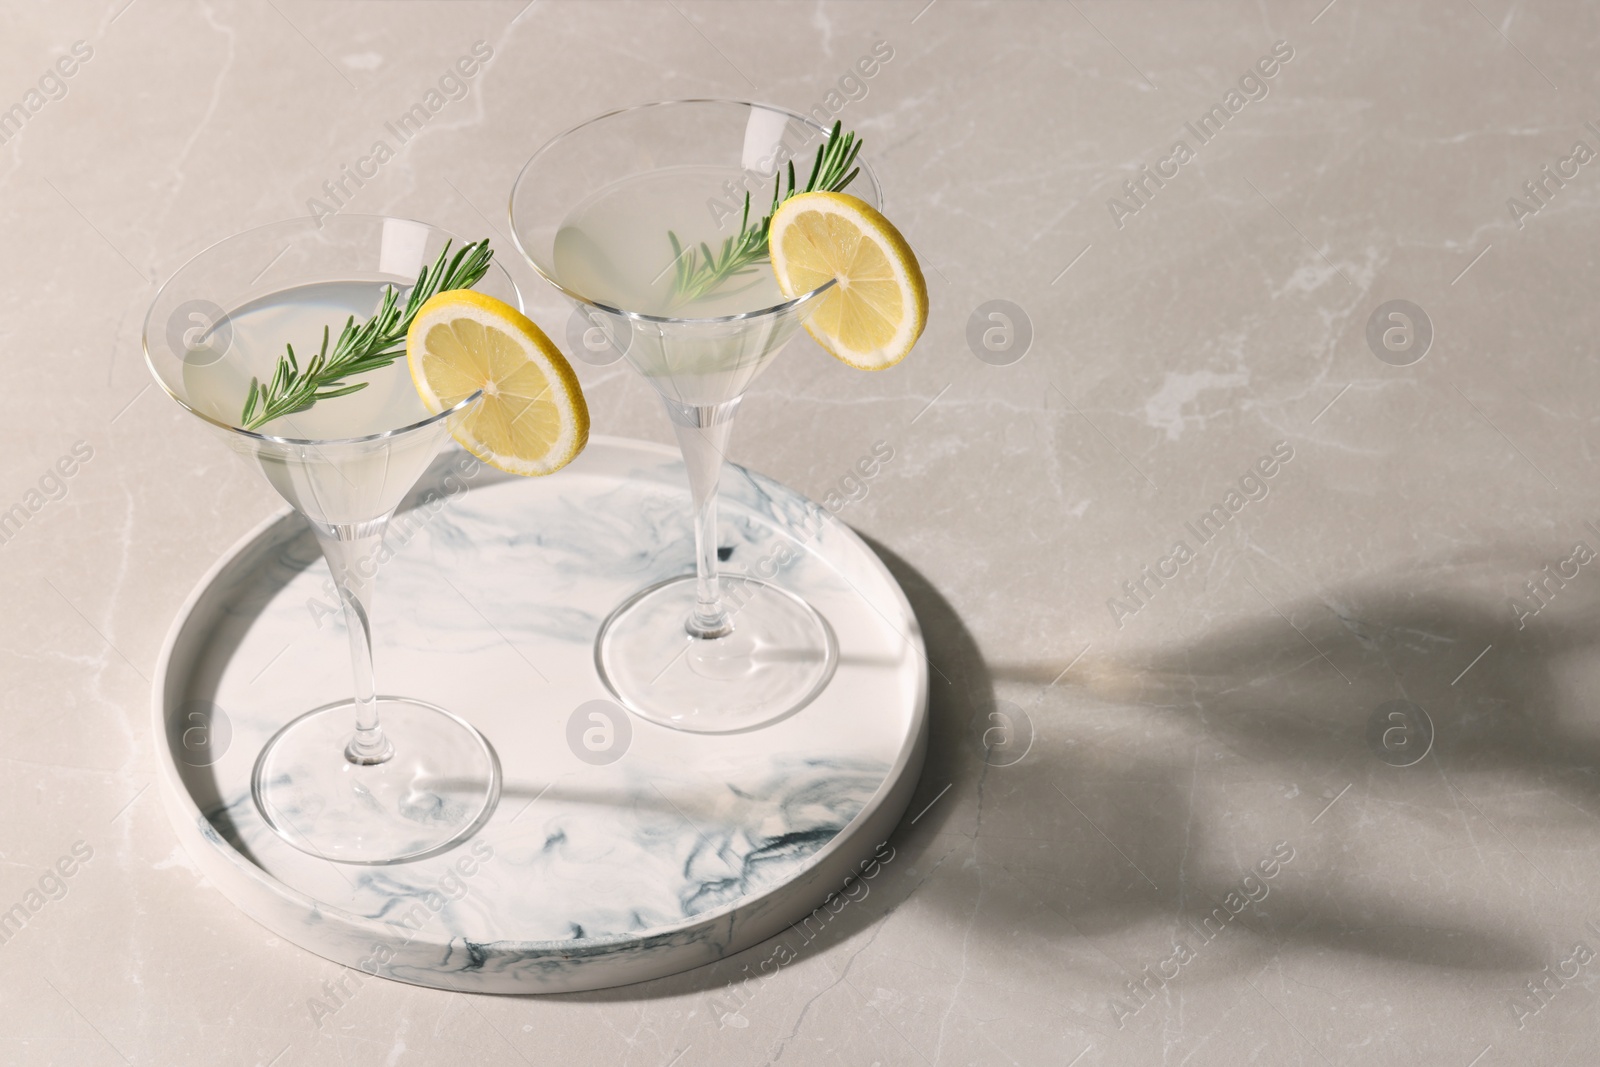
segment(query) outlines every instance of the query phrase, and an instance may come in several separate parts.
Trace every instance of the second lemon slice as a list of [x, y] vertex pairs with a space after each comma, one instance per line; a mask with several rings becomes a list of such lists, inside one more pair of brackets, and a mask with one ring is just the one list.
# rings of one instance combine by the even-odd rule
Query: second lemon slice
[[418, 312], [407, 334], [406, 357], [418, 394], [431, 412], [442, 412], [481, 388], [485, 396], [464, 414], [453, 432], [464, 447], [495, 467], [517, 475], [545, 475], [560, 469], [579, 454], [587, 442], [590, 420], [578, 380], [567, 360], [539, 327], [514, 307], [474, 291], [464, 289], [442, 292], [429, 299]]
[[928, 301], [924, 279], [910, 246], [884, 216], [859, 198], [834, 191], [797, 194], [784, 202], [770, 221], [769, 250], [780, 289], [791, 298], [814, 290], [833, 278], [836, 284], [823, 295], [805, 325], [812, 337], [835, 357], [857, 368], [875, 370], [893, 366], [907, 355], [925, 326]]

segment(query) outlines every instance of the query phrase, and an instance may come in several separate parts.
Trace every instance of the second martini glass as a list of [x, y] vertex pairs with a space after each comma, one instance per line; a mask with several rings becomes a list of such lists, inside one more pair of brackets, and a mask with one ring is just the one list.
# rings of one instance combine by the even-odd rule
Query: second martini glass
[[[501, 786], [499, 761], [489, 742], [465, 720], [429, 702], [375, 694], [370, 612], [386, 523], [482, 392], [433, 415], [423, 408], [404, 361], [364, 374], [365, 389], [272, 419], [253, 430], [241, 424], [241, 407], [252, 376], [267, 382], [287, 343], [298, 343], [304, 362], [327, 326], [336, 333], [349, 315], [361, 321], [374, 312], [387, 288], [406, 294], [454, 237], [434, 226], [399, 218], [346, 215], [320, 220], [297, 218], [237, 234], [203, 251], [173, 275], [157, 295], [145, 320], [144, 347], [149, 367], [164, 390], [247, 459], [311, 525], [343, 605], [355, 696], [292, 717], [266, 744], [256, 762], [251, 785], [257, 807], [270, 827], [301, 851], [345, 863], [383, 864], [415, 859], [445, 850], [473, 834], [494, 812]], [[520, 305], [519, 295], [505, 270], [493, 263], [476, 288]]]
[[[830, 133], [804, 116], [763, 105], [711, 99], [649, 104], [604, 114], [555, 138], [533, 155], [517, 179], [511, 198], [512, 235], [534, 268], [576, 304], [659, 393], [682, 451], [693, 504], [696, 572], [646, 588], [625, 602], [604, 622], [597, 640], [596, 661], [605, 683], [632, 712], [667, 726], [697, 732], [730, 732], [765, 725], [806, 705], [827, 685], [838, 663], [837, 642], [827, 621], [804, 600], [770, 580], [719, 572], [716, 490], [732, 424], [744, 393], [806, 319], [832, 282], [792, 298], [783, 296], [766, 258], [709, 290], [684, 284], [682, 265], [703, 245], [708, 253], [740, 230], [745, 191], [750, 191], [752, 223], [770, 207], [774, 178], [791, 158], [803, 181], [816, 149]], [[870, 168], [863, 164], [848, 191], [877, 208], [881, 196]]]

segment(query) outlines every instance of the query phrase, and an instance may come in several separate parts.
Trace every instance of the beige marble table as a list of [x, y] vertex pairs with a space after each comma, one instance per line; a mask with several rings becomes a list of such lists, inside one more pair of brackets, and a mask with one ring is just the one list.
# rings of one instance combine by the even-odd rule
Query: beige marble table
[[[1600, 221], [1599, 10], [1577, 2], [1163, 2], [608, 3], [9, 0], [0, 11], [1, 520], [0, 910], [24, 903], [30, 921], [0, 940], [0, 1061], [22, 1064], [1076, 1064], [1593, 1064], [1600, 869], [1600, 502], [1590, 484], [1599, 436], [1593, 300]], [[860, 132], [931, 285], [930, 328], [910, 360], [876, 376], [851, 372], [801, 341], [756, 384], [733, 444], [736, 457], [820, 500], [882, 441], [894, 456], [842, 512], [889, 560], [923, 619], [934, 670], [930, 762], [879, 878], [810, 940], [795, 932], [695, 973], [601, 993], [510, 1000], [363, 981], [259, 928], [206, 882], [179, 848], [154, 791], [149, 682], [167, 623], [208, 564], [278, 504], [261, 482], [148, 383], [138, 336], [154, 286], [203, 244], [241, 228], [325, 206], [412, 215], [503, 238], [506, 193], [521, 161], [548, 136], [611, 106], [687, 95], [749, 97], [833, 114]], [[581, 367], [598, 431], [667, 440], [653, 396], [621, 367]], [[558, 332], [567, 310], [518, 263], [536, 317]], [[472, 77], [445, 80], [477, 48]]]

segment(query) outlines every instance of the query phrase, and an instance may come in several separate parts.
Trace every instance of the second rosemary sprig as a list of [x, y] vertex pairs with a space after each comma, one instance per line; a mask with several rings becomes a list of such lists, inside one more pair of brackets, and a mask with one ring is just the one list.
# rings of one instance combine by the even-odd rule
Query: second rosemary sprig
[[712, 292], [730, 278], [752, 272], [755, 264], [768, 256], [768, 233], [772, 217], [784, 201], [799, 193], [817, 191], [838, 192], [847, 187], [860, 171], [853, 165], [863, 143], [853, 132], [843, 132], [841, 123], [836, 121], [825, 141], [818, 148], [809, 177], [803, 187], [797, 187], [797, 177], [793, 161], [788, 161], [786, 175], [781, 172], [774, 177], [773, 198], [769, 211], [755, 224], [750, 222], [751, 194], [746, 192], [740, 230], [715, 250], [703, 242], [696, 247], [684, 248], [675, 232], [669, 231], [668, 237], [673, 255], [674, 282], [673, 292], [679, 303], [689, 303]]

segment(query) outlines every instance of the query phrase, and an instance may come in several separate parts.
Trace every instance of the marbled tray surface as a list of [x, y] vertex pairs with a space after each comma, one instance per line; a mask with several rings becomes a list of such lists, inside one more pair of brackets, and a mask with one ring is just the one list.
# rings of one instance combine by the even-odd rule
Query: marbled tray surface
[[[503, 991], [573, 989], [636, 980], [704, 962], [760, 939], [809, 912], [901, 813], [920, 766], [927, 670], [917, 625], [893, 579], [859, 539], [791, 491], [730, 464], [723, 477], [721, 539], [730, 573], [754, 566], [787, 537], [804, 549], [775, 580], [811, 601], [836, 629], [842, 653], [838, 673], [822, 696], [799, 713], [757, 732], [717, 736], [676, 732], [632, 717], [612, 763], [593, 765], [569, 739], [569, 719], [586, 702], [609, 698], [593, 663], [593, 638], [606, 613], [640, 587], [692, 569], [692, 534], [681, 465], [659, 446], [598, 438], [572, 467], [549, 479], [508, 479], [453, 450], [440, 457], [390, 528], [394, 557], [382, 566], [374, 623], [379, 690], [433, 701], [471, 720], [495, 744], [504, 769], [504, 793], [493, 819], [474, 841], [440, 857], [386, 868], [323, 862], [286, 846], [264, 825], [249, 796], [249, 771], [262, 744], [290, 717], [349, 693], [346, 640], [319, 554], [303, 523], [292, 515], [264, 527], [212, 576], [175, 627], [156, 691], [167, 734], [168, 806], [188, 847], [229, 896], [266, 925], [323, 955], [418, 984]], [[215, 762], [195, 746], [191, 725], [211, 720]]]

